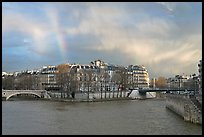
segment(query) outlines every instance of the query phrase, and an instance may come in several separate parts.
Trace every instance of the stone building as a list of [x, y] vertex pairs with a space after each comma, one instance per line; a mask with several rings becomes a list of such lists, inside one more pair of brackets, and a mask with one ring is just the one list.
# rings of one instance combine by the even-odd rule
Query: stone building
[[128, 84], [130, 88], [148, 88], [149, 86], [149, 77], [147, 69], [143, 66], [139, 65], [130, 65], [127, 67], [128, 75]]

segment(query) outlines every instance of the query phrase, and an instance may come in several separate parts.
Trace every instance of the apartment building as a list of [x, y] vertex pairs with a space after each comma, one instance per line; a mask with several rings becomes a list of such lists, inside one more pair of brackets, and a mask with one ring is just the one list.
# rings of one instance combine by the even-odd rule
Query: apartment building
[[130, 88], [148, 88], [149, 86], [149, 77], [147, 69], [143, 66], [139, 65], [130, 65], [127, 67], [128, 75], [128, 84]]

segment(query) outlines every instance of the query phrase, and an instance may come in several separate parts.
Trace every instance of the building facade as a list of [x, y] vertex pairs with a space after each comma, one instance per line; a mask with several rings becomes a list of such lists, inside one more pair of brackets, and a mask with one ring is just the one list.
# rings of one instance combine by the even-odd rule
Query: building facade
[[[44, 66], [40, 69], [28, 71], [16, 74], [14, 78], [18, 86], [21, 84], [25, 85], [27, 81], [28, 89], [39, 89], [53, 91], [64, 91], [68, 93], [73, 92], [71, 91], [80, 92], [113, 92], [121, 90], [127, 90], [130, 88], [145, 88], [149, 87], [149, 78], [147, 70], [144, 66], [136, 65], [131, 65], [127, 67], [109, 64], [103, 61], [98, 59], [98, 60], [93, 61], [89, 64], [63, 64], [56, 66]], [[2, 79], [8, 74], [2, 71]], [[19, 86], [23, 88], [25, 86]]]
[[144, 66], [138, 65], [130, 65], [127, 67], [128, 75], [128, 84], [130, 88], [148, 88], [149, 86], [149, 77], [148, 72]]
[[168, 88], [173, 89], [185, 89], [198, 91], [198, 76], [195, 74], [191, 74], [193, 75], [176, 75], [176, 76], [172, 78], [168, 78], [167, 81]]
[[38, 76], [39, 78], [39, 89], [52, 90], [59, 90], [59, 88], [57, 84], [56, 78], [56, 74], [57, 68], [56, 66], [43, 66], [43, 67], [40, 72]]

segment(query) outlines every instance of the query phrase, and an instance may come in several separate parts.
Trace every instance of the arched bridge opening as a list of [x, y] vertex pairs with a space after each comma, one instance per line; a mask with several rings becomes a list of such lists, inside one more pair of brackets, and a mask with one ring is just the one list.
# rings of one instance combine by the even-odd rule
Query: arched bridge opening
[[29, 99], [33, 98], [31, 99], [37, 98], [41, 98], [41, 95], [37, 94], [38, 93], [34, 93], [30, 92], [32, 93], [26, 92], [23, 92], [19, 93], [14, 93], [10, 95], [7, 97], [6, 96], [6, 100], [8, 100], [14, 97], [18, 97], [16, 98], [21, 97], [23, 97], [24, 99], [28, 98], [26, 99], [30, 98]]

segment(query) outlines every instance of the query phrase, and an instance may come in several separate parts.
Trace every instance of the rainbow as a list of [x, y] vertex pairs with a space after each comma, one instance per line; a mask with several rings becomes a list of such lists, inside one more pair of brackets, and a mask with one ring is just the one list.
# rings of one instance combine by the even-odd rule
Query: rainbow
[[66, 62], [67, 60], [67, 54], [68, 48], [68, 44], [65, 39], [63, 34], [58, 31], [56, 32], [57, 44], [58, 46], [60, 51], [62, 60]]
[[64, 36], [64, 34], [61, 30], [60, 32], [60, 27], [58, 21], [57, 11], [53, 12], [50, 13], [48, 10], [47, 14], [51, 24], [54, 29], [53, 32], [56, 39], [57, 45], [59, 48], [60, 55], [63, 62], [66, 62], [68, 58], [67, 56], [68, 46], [68, 42], [67, 44], [66, 40]]

